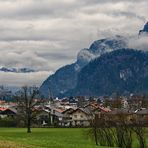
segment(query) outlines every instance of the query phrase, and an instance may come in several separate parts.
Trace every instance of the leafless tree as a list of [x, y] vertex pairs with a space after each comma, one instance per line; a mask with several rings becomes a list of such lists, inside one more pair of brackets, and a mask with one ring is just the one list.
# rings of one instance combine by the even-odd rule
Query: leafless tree
[[18, 115], [19, 119], [25, 120], [24, 121], [27, 128], [27, 133], [31, 133], [31, 127], [32, 121], [36, 114], [36, 110], [35, 107], [39, 105], [42, 101], [42, 99], [38, 98], [39, 94], [39, 91], [37, 87], [30, 87], [24, 86], [16, 95], [15, 97], [17, 101], [17, 105]]
[[146, 143], [145, 141], [146, 137], [145, 134], [145, 130], [140, 123], [141, 122], [135, 122], [134, 120], [132, 121], [128, 119], [128, 115], [123, 113], [120, 113], [115, 115], [115, 118], [112, 117], [114, 116], [107, 114], [105, 114], [101, 116], [96, 115], [92, 123], [91, 128], [89, 131], [89, 136], [93, 138], [95, 141], [96, 145], [104, 146], [113, 147], [130, 148], [132, 147], [132, 144], [135, 139], [135, 134], [139, 142], [139, 146], [140, 148], [144, 148], [146, 147]]

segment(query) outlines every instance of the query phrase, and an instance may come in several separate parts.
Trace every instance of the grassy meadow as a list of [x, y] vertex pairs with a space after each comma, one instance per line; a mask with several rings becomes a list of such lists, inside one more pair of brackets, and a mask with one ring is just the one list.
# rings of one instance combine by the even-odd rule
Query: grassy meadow
[[95, 144], [90, 140], [87, 139], [87, 136], [84, 135], [86, 129], [80, 129], [74, 128], [70, 129], [66, 128], [60, 129], [62, 128], [34, 128], [32, 129], [32, 133], [26, 133], [26, 129], [20, 128], [1, 128], [0, 131], [0, 148], [2, 147], [3, 148], [7, 146], [9, 148], [33, 148], [84, 148], [95, 148]]
[[[87, 135], [85, 134], [87, 129], [75, 128], [34, 128], [32, 129], [32, 133], [27, 134], [25, 128], [0, 128], [0, 148], [99, 148], [95, 146], [94, 142], [87, 138]], [[137, 144], [137, 142], [135, 139], [134, 144], [134, 148], [136, 148]]]

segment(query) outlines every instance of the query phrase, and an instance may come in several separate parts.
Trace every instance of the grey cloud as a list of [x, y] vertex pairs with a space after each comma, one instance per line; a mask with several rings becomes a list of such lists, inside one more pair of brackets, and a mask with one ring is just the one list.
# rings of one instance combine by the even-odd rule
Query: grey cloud
[[144, 36], [144, 35], [139, 37], [135, 37], [129, 38], [128, 42], [129, 40], [128, 44], [129, 48], [131, 48], [139, 50], [148, 51], [148, 36]]
[[37, 54], [31, 51], [26, 51], [21, 53], [13, 52], [8, 52], [10, 53], [3, 51], [1, 55], [0, 56], [0, 63], [8, 67], [20, 67], [20, 68], [25, 66], [26, 67], [31, 68], [33, 67], [38, 70], [42, 70], [46, 69], [50, 67], [48, 64], [48, 61], [45, 59], [36, 55]]
[[117, 11], [112, 13], [115, 17], [118, 16], [124, 16], [128, 18], [136, 18], [144, 22], [145, 23], [147, 21], [145, 17], [143, 16], [141, 16], [137, 14], [132, 12], [121, 11]]
[[11, 18], [11, 17], [19, 19], [28, 19], [44, 17], [48, 18], [55, 17], [67, 17], [71, 11], [71, 9], [75, 9], [77, 7], [82, 6], [78, 4], [82, 4], [80, 2], [78, 3], [70, 2], [70, 0], [69, 1], [47, 0], [41, 0], [43, 1], [37, 0], [31, 0], [27, 1], [19, 0], [20, 1], [16, 1], [16, 5], [15, 6], [11, 5], [13, 2], [9, 1], [9, 3], [5, 2], [3, 2], [3, 5], [8, 7], [9, 11], [6, 11], [8, 10], [2, 8], [0, 11], [1, 12], [0, 15], [2, 17]]
[[75, 52], [75, 50], [71, 50], [67, 51], [68, 49], [63, 50], [61, 49], [63, 45], [60, 45], [60, 43], [56, 42], [56, 45], [54, 42], [42, 41], [22, 41], [10, 42], [6, 41], [8, 42], [0, 42], [0, 52], [1, 50], [0, 59], [0, 66], [13, 67], [27, 67], [32, 68], [38, 70], [47, 70], [54, 71], [58, 68], [57, 67], [63, 66], [65, 64], [71, 63], [73, 62], [75, 57], [73, 52]]
[[42, 82], [43, 81], [51, 74], [53, 73], [50, 71], [40, 71], [42, 72], [27, 73], [23, 74], [25, 73], [13, 73], [9, 72], [9, 73], [4, 72], [0, 72], [0, 85], [9, 86], [15, 86], [20, 87], [26, 85], [32, 86], [33, 85], [40, 86]]
[[[0, 17], [3, 18], [3, 17], [8, 18], [12, 18], [21, 20], [24, 19], [39, 19], [44, 18], [48, 19], [53, 18], [67, 18], [71, 19], [71, 17], [77, 17], [77, 12], [80, 12], [81, 10], [82, 9], [89, 6], [96, 7], [94, 6], [98, 5], [101, 7], [103, 6], [101, 5], [106, 5], [106, 8], [110, 8], [107, 6], [110, 4], [122, 3], [129, 4], [142, 3], [140, 2], [142, 1], [134, 0], [129, 1], [127, 0], [121, 1], [123, 0], [87, 0], [83, 1], [85, 0], [48, 0], [30, 0], [22, 1], [24, 0], [19, 0], [14, 2], [10, 1], [6, 1], [1, 2], [4, 6], [5, 7], [0, 7]], [[146, 0], [144, 0], [141, 2], [146, 2]], [[9, 9], [5, 9], [6, 6]], [[12, 4], [15, 3], [15, 5]]]
[[[139, 30], [143, 27], [144, 21], [148, 19], [147, 15], [148, 5], [148, 1], [146, 0], [85, 0], [17, 0], [0, 0], [0, 62], [1, 66], [17, 67], [30, 67], [34, 69], [38, 69], [41, 71], [54, 71], [60, 67], [64, 65], [72, 63], [76, 60], [76, 55], [80, 49], [89, 47], [91, 43], [95, 40], [106, 37], [111, 36], [118, 34], [125, 36], [133, 35], [136, 34], [137, 36]], [[2, 83], [2, 77], [0, 77], [0, 83]], [[133, 46], [131, 41], [129, 46]], [[20, 79], [20, 83], [25, 81]], [[33, 81], [37, 78], [32, 77]], [[9, 77], [14, 78], [11, 74]], [[28, 74], [25, 78], [29, 77]], [[6, 78], [11, 81], [8, 77]], [[9, 83], [7, 80], [7, 84]]]
[[44, 58], [48, 59], [52, 60], [50, 59], [55, 60], [67, 60], [65, 59], [70, 60], [75, 58], [75, 57], [71, 55], [67, 54], [67, 55], [64, 53], [53, 53], [47, 54], [43, 53], [41, 54], [37, 54], [40, 55], [42, 57], [46, 57]]

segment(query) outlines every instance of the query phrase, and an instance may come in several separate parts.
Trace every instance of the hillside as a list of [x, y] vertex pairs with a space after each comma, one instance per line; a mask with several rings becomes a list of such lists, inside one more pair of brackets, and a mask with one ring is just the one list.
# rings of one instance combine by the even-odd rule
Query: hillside
[[148, 90], [148, 52], [144, 52], [130, 49], [121, 49], [101, 56], [101, 57], [96, 59], [83, 68], [79, 74], [76, 88], [68, 92], [67, 95], [84, 95], [93, 96], [106, 95], [110, 95], [115, 92], [122, 94], [127, 93], [136, 93], [147, 92]]

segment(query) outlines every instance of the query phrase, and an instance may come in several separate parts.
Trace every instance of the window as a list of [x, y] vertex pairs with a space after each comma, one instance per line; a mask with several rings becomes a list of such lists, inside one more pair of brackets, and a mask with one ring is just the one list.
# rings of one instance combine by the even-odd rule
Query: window
[[74, 115], [74, 118], [77, 118], [77, 115]]
[[83, 126], [83, 121], [80, 121], [80, 125]]
[[83, 118], [83, 115], [80, 115], [81, 118]]

